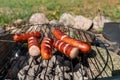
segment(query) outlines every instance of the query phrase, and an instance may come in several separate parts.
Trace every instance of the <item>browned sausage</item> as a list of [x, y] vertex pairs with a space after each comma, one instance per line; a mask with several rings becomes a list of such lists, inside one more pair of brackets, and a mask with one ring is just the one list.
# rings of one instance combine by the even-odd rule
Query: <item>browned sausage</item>
[[28, 40], [28, 38], [33, 36], [37, 38], [40, 38], [41, 37], [41, 33], [39, 32], [27, 32], [29, 33], [24, 33], [16, 34], [13, 36], [13, 40], [17, 42], [23, 42]]
[[58, 41], [55, 41], [53, 45], [54, 45], [55, 48], [65, 54], [66, 56], [71, 58], [71, 59], [75, 58], [78, 54], [79, 53], [79, 49], [70, 45], [71, 44], [68, 44], [60, 40], [56, 40]]
[[84, 53], [88, 53], [91, 49], [90, 43], [89, 45], [87, 42], [85, 42], [71, 38], [67, 35], [63, 33], [62, 32], [62, 31], [58, 29], [54, 29], [52, 33], [53, 33], [53, 34], [56, 38], [61, 40], [73, 46], [78, 47], [81, 52]]
[[50, 38], [45, 38], [42, 40], [41, 47], [41, 55], [43, 59], [48, 60], [52, 57], [52, 50], [53, 40]]

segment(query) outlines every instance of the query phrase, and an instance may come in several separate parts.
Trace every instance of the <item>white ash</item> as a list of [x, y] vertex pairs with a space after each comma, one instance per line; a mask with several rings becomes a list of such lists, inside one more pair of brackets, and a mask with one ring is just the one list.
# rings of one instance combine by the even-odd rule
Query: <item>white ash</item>
[[[31, 60], [32, 62], [32, 58], [29, 59], [29, 65], [25, 66], [24, 68], [19, 71], [18, 76], [19, 80], [23, 80], [26, 74], [26, 79], [24, 80], [31, 80], [35, 78], [35, 80], [78, 80], [82, 79], [85, 73], [85, 72], [82, 68], [81, 64], [79, 62], [73, 69], [70, 68], [72, 68], [71, 65], [71, 61], [67, 60], [60, 56], [58, 55], [56, 55], [54, 56], [49, 60], [44, 60], [40, 58], [42, 57], [37, 58], [39, 59], [34, 59], [31, 67], [30, 64]], [[39, 66], [39, 70], [38, 68]], [[29, 68], [29, 70], [27, 69]], [[71, 71], [72, 69], [73, 71]], [[28, 73], [27, 71], [28, 70]], [[81, 70], [83, 71], [80, 71]]]
[[[85, 71], [83, 70], [83, 66], [79, 63], [74, 67], [74, 70], [73, 70], [74, 71], [74, 80], [83, 80], [83, 78], [84, 78], [84, 80], [88, 80], [88, 78], [87, 77], [85, 77]], [[84, 77], [83, 77], [84, 76]]]

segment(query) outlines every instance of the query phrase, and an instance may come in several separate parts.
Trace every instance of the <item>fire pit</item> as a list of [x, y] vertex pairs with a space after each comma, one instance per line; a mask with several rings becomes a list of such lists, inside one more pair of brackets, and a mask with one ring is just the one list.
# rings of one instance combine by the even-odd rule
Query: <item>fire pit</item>
[[[2, 47], [5, 43], [5, 45], [8, 46], [6, 50], [3, 51], [1, 48], [0, 51], [2, 54], [4, 51], [4, 54], [0, 56], [1, 57], [5, 54], [8, 54], [4, 56], [1, 62], [2, 63], [3, 63], [0, 67], [0, 78], [3, 79], [9, 79], [18, 80], [16, 79], [23, 80], [87, 80], [100, 78], [105, 77], [110, 75], [105, 71], [106, 67], [111, 67], [109, 66], [108, 65], [108, 61], [110, 58], [110, 56], [105, 44], [101, 41], [96, 38], [92, 33], [76, 29], [62, 25], [54, 25], [46, 24], [42, 24], [40, 25], [24, 25], [20, 28], [19, 29], [15, 29], [9, 30], [7, 34], [6, 35], [8, 38], [6, 39], [5, 35], [1, 37], [0, 40], [1, 41], [0, 43]], [[79, 55], [77, 58], [73, 59], [72, 60], [65, 56], [66, 55], [61, 54], [61, 52], [53, 50], [53, 57], [49, 60], [44, 60], [39, 56], [32, 58], [30, 57], [28, 52], [27, 43], [14, 43], [16, 42], [12, 41], [12, 37], [11, 34], [20, 33], [24, 33], [34, 31], [38, 31], [42, 32], [42, 37], [39, 41], [40, 41], [44, 38], [43, 37], [48, 37], [48, 36], [54, 39], [55, 39], [51, 32], [54, 28], [58, 28], [70, 36], [70, 37], [87, 42], [92, 45], [92, 49], [88, 54], [84, 54], [80, 52], [79, 51]], [[9, 48], [9, 44], [11, 46], [12, 44], [12, 48]], [[8, 48], [9, 52], [5, 53]], [[4, 62], [5, 59], [7, 63]]]

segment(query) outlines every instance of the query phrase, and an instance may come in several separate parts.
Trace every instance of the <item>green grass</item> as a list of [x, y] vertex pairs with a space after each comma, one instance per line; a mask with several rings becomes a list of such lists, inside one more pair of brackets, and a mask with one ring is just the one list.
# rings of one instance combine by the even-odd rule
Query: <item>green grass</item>
[[[75, 15], [82, 15], [88, 17], [92, 19], [98, 14], [101, 14], [109, 17], [113, 20], [118, 21], [120, 21], [120, 0], [0, 0], [0, 25], [8, 24], [12, 23], [15, 20], [20, 18], [25, 20], [27, 22], [29, 18], [32, 14], [38, 12], [43, 13], [50, 19], [48, 20], [55, 19], [59, 19], [60, 15], [65, 12]], [[100, 13], [99, 11], [100, 9]]]

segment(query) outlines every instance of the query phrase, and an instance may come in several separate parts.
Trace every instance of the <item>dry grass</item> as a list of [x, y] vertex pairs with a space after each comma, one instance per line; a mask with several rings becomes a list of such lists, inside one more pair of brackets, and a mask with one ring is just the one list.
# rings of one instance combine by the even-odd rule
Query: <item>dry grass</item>
[[21, 18], [25, 20], [26, 21], [28, 21], [29, 17], [34, 13], [39, 12], [44, 13], [50, 20], [53, 19], [59, 19], [60, 15], [65, 12], [72, 13], [70, 14], [77, 15], [83, 15], [92, 19], [97, 15], [100, 14], [107, 16], [114, 20], [119, 21], [120, 17], [120, 0], [0, 0], [0, 24], [6, 24], [10, 23], [19, 18]]

